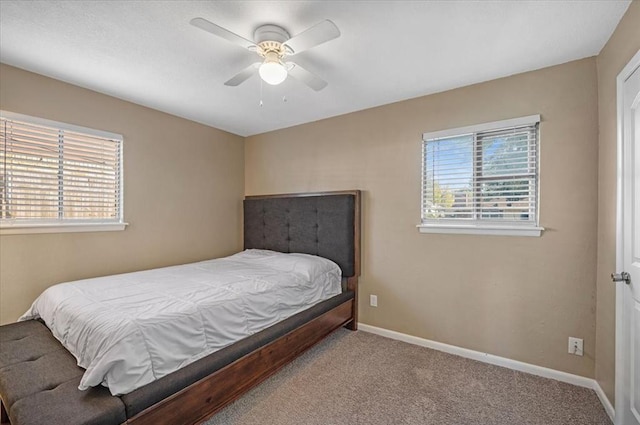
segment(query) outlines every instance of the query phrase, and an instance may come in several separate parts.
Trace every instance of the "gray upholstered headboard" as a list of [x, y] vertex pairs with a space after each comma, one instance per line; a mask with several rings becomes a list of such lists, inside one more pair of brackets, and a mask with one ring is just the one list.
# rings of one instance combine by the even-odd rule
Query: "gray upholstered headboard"
[[318, 194], [304, 194], [257, 196], [246, 197], [244, 201], [244, 249], [266, 249], [288, 253], [296, 252], [317, 255], [334, 261], [341, 269], [344, 277], [351, 277], [359, 274], [359, 190], [349, 192], [330, 192]]

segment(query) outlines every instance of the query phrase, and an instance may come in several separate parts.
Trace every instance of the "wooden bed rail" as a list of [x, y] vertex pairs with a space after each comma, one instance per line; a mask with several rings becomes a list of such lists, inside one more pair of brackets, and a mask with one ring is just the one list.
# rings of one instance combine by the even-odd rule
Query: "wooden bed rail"
[[353, 320], [353, 299], [344, 303], [264, 346], [206, 377], [140, 413], [127, 421], [126, 425], [198, 424], [238, 398], [252, 388], [272, 375], [337, 329]]
[[5, 408], [4, 406], [4, 402], [0, 399], [0, 424], [4, 425], [5, 424], [10, 424], [9, 418]]

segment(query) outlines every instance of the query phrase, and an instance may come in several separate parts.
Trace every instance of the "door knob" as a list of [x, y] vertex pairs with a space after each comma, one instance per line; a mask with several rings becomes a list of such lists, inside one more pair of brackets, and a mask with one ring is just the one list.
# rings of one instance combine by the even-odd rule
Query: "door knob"
[[627, 284], [631, 284], [631, 277], [629, 273], [624, 271], [620, 273], [613, 273], [611, 274], [611, 278], [613, 282], [618, 282], [623, 281]]

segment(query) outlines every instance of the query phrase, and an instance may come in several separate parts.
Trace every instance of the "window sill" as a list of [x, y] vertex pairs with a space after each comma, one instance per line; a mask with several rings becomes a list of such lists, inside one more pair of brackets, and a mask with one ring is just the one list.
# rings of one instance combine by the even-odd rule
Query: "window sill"
[[52, 223], [30, 224], [21, 223], [11, 224], [4, 224], [0, 225], [0, 235], [32, 234], [47, 233], [91, 232], [116, 231], [120, 231], [124, 230], [128, 223], [88, 223]]
[[457, 234], [484, 235], [517, 236], [540, 237], [544, 227], [533, 227], [501, 225], [463, 225], [457, 224], [453, 225], [433, 224], [420, 224], [416, 226], [421, 233]]

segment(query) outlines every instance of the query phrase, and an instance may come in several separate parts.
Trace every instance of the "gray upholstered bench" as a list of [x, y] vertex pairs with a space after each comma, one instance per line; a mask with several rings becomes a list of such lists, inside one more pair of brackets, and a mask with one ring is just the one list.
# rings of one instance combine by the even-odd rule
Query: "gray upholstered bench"
[[3, 406], [8, 415], [12, 425], [59, 425], [77, 424], [106, 425], [116, 425], [126, 422], [125, 407], [120, 398], [111, 396], [107, 388], [101, 387], [92, 388], [87, 391], [79, 391], [77, 388], [84, 370], [76, 365], [76, 360], [52, 335], [45, 325], [38, 321], [32, 320], [0, 327], [0, 390]]

